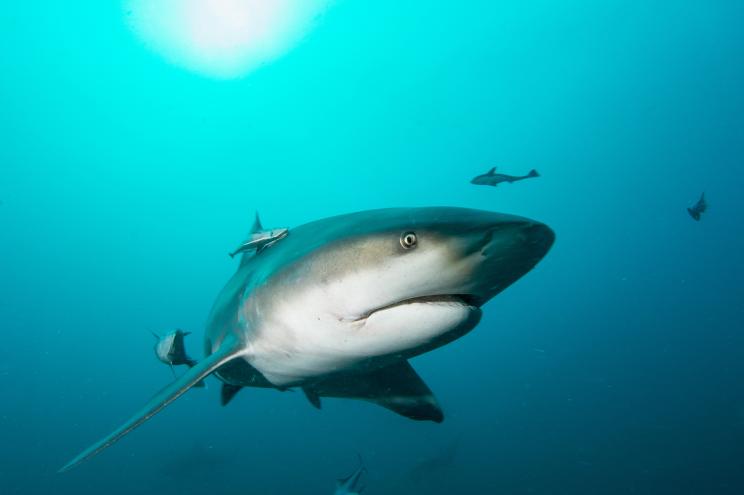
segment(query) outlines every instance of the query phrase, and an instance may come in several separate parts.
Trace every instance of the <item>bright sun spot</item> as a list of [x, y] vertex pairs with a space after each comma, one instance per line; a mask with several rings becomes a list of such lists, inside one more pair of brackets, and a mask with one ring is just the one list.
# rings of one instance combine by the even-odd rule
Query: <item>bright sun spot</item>
[[128, 0], [127, 9], [130, 25], [146, 44], [176, 64], [213, 77], [228, 78], [238, 77], [285, 53], [307, 32], [316, 17], [331, 0]]

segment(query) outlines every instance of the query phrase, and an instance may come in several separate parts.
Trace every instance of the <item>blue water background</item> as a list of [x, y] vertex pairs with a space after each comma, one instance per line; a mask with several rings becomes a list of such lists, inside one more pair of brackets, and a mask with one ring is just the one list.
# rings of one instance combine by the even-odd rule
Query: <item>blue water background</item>
[[[126, 26], [124, 9], [116, 2], [20, 2], [4, 6], [0, 58], [0, 405], [0, 494], [331, 494], [336, 479], [354, 469], [358, 452], [368, 465], [368, 494], [744, 494], [744, 232], [741, 225], [744, 208], [744, 3], [731, 1], [399, 2], [336, 1], [293, 51], [241, 79], [217, 80], [186, 71], [143, 46]], [[379, 207], [426, 205], [464, 206], [525, 215], [548, 223], [558, 233], [555, 248], [535, 270], [488, 304], [481, 325], [469, 335], [412, 363], [441, 400], [447, 419], [442, 425], [414, 423], [368, 403], [327, 399], [321, 412], [310, 407], [301, 393], [245, 389], [228, 408], [219, 406], [217, 381], [192, 392], [98, 458], [63, 476], [54, 472], [74, 454], [124, 420], [170, 379], [170, 371], [154, 360], [150, 330], [189, 329], [192, 353], [200, 356], [203, 325], [214, 297], [237, 265], [225, 254], [242, 240], [258, 208], [268, 226], [293, 226], [330, 215]], [[469, 185], [469, 178], [494, 166], [517, 175], [536, 167], [543, 177], [494, 189]], [[685, 211], [705, 190], [711, 209], [698, 224]], [[430, 459], [442, 460], [422, 478], [410, 476], [416, 465]]]

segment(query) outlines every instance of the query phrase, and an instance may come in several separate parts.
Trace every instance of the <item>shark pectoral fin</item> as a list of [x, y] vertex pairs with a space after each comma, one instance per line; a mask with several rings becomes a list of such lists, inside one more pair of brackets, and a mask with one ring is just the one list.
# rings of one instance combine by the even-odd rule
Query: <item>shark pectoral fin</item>
[[223, 383], [221, 390], [221, 405], [225, 406], [230, 403], [235, 396], [243, 387], [226, 383]]
[[374, 389], [374, 393], [368, 400], [408, 418], [421, 421], [432, 421], [440, 424], [445, 417], [435, 397], [430, 389], [407, 361], [383, 368], [368, 376], [369, 384]]
[[444, 416], [432, 392], [406, 360], [368, 373], [349, 375], [343, 374], [324, 380], [313, 385], [314, 392], [319, 396], [358, 399], [375, 403], [405, 417], [416, 420], [427, 420], [439, 423], [443, 421]]
[[226, 340], [218, 350], [191, 368], [179, 378], [156, 394], [143, 408], [112, 433], [90, 446], [61, 468], [58, 472], [64, 472], [91, 458], [107, 448], [149, 419], [221, 366], [243, 352], [243, 347], [235, 341], [227, 342]]
[[323, 408], [321, 402], [319, 395], [312, 388], [308, 387], [303, 387], [302, 389], [306, 397], [313, 407], [319, 410]]

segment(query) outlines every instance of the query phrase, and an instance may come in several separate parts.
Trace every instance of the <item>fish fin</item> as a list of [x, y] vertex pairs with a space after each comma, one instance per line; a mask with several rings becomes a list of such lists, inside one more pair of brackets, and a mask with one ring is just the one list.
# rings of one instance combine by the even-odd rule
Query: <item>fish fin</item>
[[490, 175], [495, 175], [497, 168], [498, 167], [492, 167], [488, 172], [486, 175], [492, 176]]
[[60, 469], [59, 473], [67, 471], [84, 461], [90, 459], [116, 442], [156, 414], [186, 392], [197, 383], [226, 363], [244, 352], [244, 346], [232, 338], [230, 341], [225, 341], [219, 349], [190, 369], [179, 378], [161, 390], [138, 412], [118, 428], [108, 435], [87, 448]]
[[231, 402], [236, 395], [243, 387], [226, 383], [223, 383], [221, 389], [221, 405], [225, 406]]
[[264, 230], [260, 219], [258, 211], [256, 211], [255, 215], [255, 219], [253, 225], [251, 229], [250, 234], [252, 234], [263, 231]]
[[[242, 244], [235, 250], [227, 254], [232, 258], [233, 258], [237, 255], [242, 253], [241, 262], [240, 266], [243, 266], [253, 255], [258, 253], [249, 253], [253, 250], [245, 247], [247, 241]], [[254, 222], [250, 230], [249, 235], [249, 240], [251, 235], [264, 230], [260, 218], [258, 211], [256, 211], [255, 216]]]
[[159, 341], [161, 338], [158, 334], [153, 331], [150, 331], [150, 332], [155, 338], [155, 339]]
[[[174, 361], [179, 361], [186, 356], [185, 343], [185, 334], [179, 330], [177, 330], [173, 340], [169, 355]], [[186, 358], [187, 362], [188, 360], [187, 356]]]
[[341, 374], [332, 378], [321, 381], [314, 385], [314, 390], [319, 397], [323, 396], [358, 399], [372, 402], [408, 418], [422, 421], [427, 420], [439, 423], [443, 421], [444, 415], [432, 392], [407, 361], [403, 361], [365, 374], [356, 375], [352, 381], [347, 374]]
[[309, 387], [301, 387], [306, 397], [312, 406], [319, 410], [322, 409], [322, 404], [320, 398], [314, 390]]
[[[185, 363], [189, 368], [192, 368], [198, 364], [199, 363], [195, 360], [187, 357], [187, 359]], [[200, 380], [200, 381], [194, 384], [193, 387], [196, 388], [206, 388], [206, 384], [204, 380]]]
[[527, 175], [527, 177], [533, 178], [534, 177], [540, 177], [540, 174], [535, 170], [537, 169], [532, 169]]

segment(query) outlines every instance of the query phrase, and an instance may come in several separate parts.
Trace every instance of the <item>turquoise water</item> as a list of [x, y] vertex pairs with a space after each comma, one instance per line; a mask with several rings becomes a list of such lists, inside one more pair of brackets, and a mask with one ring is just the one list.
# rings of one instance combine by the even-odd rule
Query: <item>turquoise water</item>
[[[0, 271], [0, 317], [4, 345], [0, 346], [0, 494], [75, 493], [332, 494], [335, 479], [352, 473], [359, 452], [369, 470], [366, 493], [623, 494], [744, 493], [743, 287], [744, 135], [744, 4], [729, 1], [649, 2], [409, 2], [340, 0], [328, 5], [291, 49], [240, 77], [218, 78], [180, 65], [140, 40], [129, 24], [127, 6], [116, 2], [20, 3], [4, 7], [0, 83]], [[219, 406], [219, 382], [192, 392], [98, 458], [64, 475], [55, 471], [84, 446], [109, 431], [172, 379], [169, 370], [154, 359], [150, 330], [191, 329], [190, 352], [200, 357], [202, 329], [214, 297], [237, 266], [226, 254], [243, 240], [257, 208], [268, 227], [294, 226], [338, 214], [385, 206], [461, 206], [523, 215], [548, 223], [558, 235], [554, 248], [537, 268], [486, 305], [482, 323], [468, 336], [412, 362], [442, 403], [447, 420], [442, 424], [414, 423], [368, 403], [328, 399], [318, 412], [298, 393], [246, 389], [226, 408]], [[542, 177], [495, 188], [472, 186], [469, 179], [493, 167], [518, 176], [536, 167]], [[704, 190], [711, 206], [698, 224], [685, 213]]]

